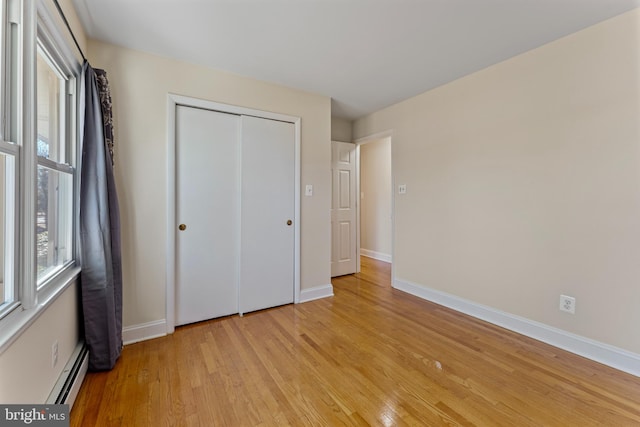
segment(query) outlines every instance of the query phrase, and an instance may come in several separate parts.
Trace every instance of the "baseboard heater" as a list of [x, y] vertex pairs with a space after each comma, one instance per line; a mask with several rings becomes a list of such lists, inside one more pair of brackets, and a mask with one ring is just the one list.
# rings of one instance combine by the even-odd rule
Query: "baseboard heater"
[[89, 353], [85, 343], [79, 343], [69, 361], [63, 370], [60, 376], [47, 400], [46, 404], [68, 404], [71, 409], [79, 391], [88, 369], [88, 357]]

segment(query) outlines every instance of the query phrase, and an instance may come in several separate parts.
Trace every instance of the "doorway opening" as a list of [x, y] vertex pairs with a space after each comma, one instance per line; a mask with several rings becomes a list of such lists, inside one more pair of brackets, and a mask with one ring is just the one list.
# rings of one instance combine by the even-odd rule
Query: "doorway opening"
[[[392, 136], [390, 131], [362, 138], [352, 143], [332, 142], [332, 258], [331, 277], [361, 272], [361, 256], [392, 264], [394, 227], [393, 216], [394, 208], [392, 162]], [[393, 264], [391, 270], [393, 275]]]
[[392, 218], [393, 210], [391, 159], [391, 136], [367, 140], [358, 144], [359, 152], [359, 187], [360, 209], [359, 218], [360, 240], [360, 254], [367, 257], [390, 263], [392, 262], [392, 234], [393, 222]]

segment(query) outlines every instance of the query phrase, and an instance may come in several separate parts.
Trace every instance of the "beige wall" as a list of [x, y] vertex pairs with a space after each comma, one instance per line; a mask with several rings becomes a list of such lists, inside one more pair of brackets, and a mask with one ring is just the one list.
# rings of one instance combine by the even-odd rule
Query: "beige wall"
[[[407, 183], [408, 193], [395, 199], [395, 271], [397, 277], [640, 354], [640, 338], [636, 325], [640, 324], [640, 115], [640, 10], [635, 10], [355, 121], [354, 139], [393, 128], [393, 166], [395, 182]], [[561, 292], [578, 298], [575, 316], [557, 310]]]
[[314, 184], [314, 196], [301, 198], [301, 285], [303, 289], [330, 284], [330, 141], [331, 123], [329, 98], [245, 78], [219, 71], [90, 40], [89, 46], [90, 60], [93, 66], [107, 70], [112, 92], [115, 127], [115, 172], [121, 206], [124, 288], [124, 327], [165, 319], [166, 252], [167, 150], [167, 94], [171, 93], [267, 111], [301, 117], [301, 185]]
[[[81, 24], [75, 9], [73, 5], [73, 0], [57, 0], [60, 5], [81, 49], [86, 53], [87, 49], [87, 39], [83, 28]], [[53, 3], [53, 0], [48, 0], [52, 3]]]
[[[44, 403], [51, 392], [80, 339], [79, 332], [78, 284], [74, 283], [62, 293], [12, 345], [0, 355], [0, 402], [4, 404], [11, 403]], [[58, 341], [58, 363], [52, 367], [52, 344]]]
[[352, 142], [352, 122], [348, 120], [341, 118], [335, 117], [331, 117], [331, 140], [335, 141], [346, 142]]
[[360, 163], [361, 201], [361, 238], [360, 247], [365, 250], [374, 252], [380, 256], [391, 257], [392, 247], [391, 243], [392, 231], [391, 221], [392, 209], [391, 162], [391, 137], [368, 142], [360, 146]]

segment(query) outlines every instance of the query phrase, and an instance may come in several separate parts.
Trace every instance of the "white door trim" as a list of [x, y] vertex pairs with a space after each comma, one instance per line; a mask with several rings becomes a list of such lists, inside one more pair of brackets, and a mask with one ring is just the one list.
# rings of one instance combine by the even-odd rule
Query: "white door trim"
[[175, 331], [175, 275], [176, 215], [175, 209], [176, 197], [176, 140], [175, 136], [176, 124], [176, 106], [181, 105], [234, 114], [257, 117], [293, 123], [295, 128], [295, 143], [294, 204], [295, 208], [294, 217], [294, 232], [295, 236], [294, 251], [294, 303], [300, 303], [300, 183], [301, 121], [300, 117], [291, 116], [221, 103], [169, 93], [167, 97], [167, 203], [166, 208], [167, 216], [166, 231], [167, 235], [166, 258], [166, 327], [168, 335]]
[[395, 257], [395, 182], [393, 170], [393, 130], [387, 130], [353, 140], [356, 145], [356, 190], [358, 199], [357, 210], [357, 242], [358, 248], [357, 271], [360, 272], [361, 268], [360, 262], [361, 226], [360, 216], [362, 211], [360, 211], [361, 205], [360, 201], [361, 193], [360, 170], [360, 146], [369, 142], [389, 137], [391, 140], [391, 182], [391, 214], [392, 218], [391, 231], [392, 234], [391, 239], [391, 281], [392, 287], [395, 282], [395, 264], [393, 261]]
[[356, 253], [356, 273], [361, 273], [361, 202], [362, 204], [360, 183], [361, 175], [360, 152], [361, 151], [360, 147], [361, 143], [357, 142], [355, 143], [355, 151], [356, 161], [355, 167], [356, 171], [356, 186], [355, 190], [357, 202], [356, 205], [356, 244], [357, 248]]

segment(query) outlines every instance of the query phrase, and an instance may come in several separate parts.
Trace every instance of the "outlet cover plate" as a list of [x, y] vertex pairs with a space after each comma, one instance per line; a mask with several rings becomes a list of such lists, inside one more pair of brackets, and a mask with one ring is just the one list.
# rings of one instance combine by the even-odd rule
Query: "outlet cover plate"
[[573, 297], [565, 295], [561, 295], [560, 297], [559, 308], [561, 311], [567, 312], [573, 314], [575, 314], [576, 303], [576, 299]]

